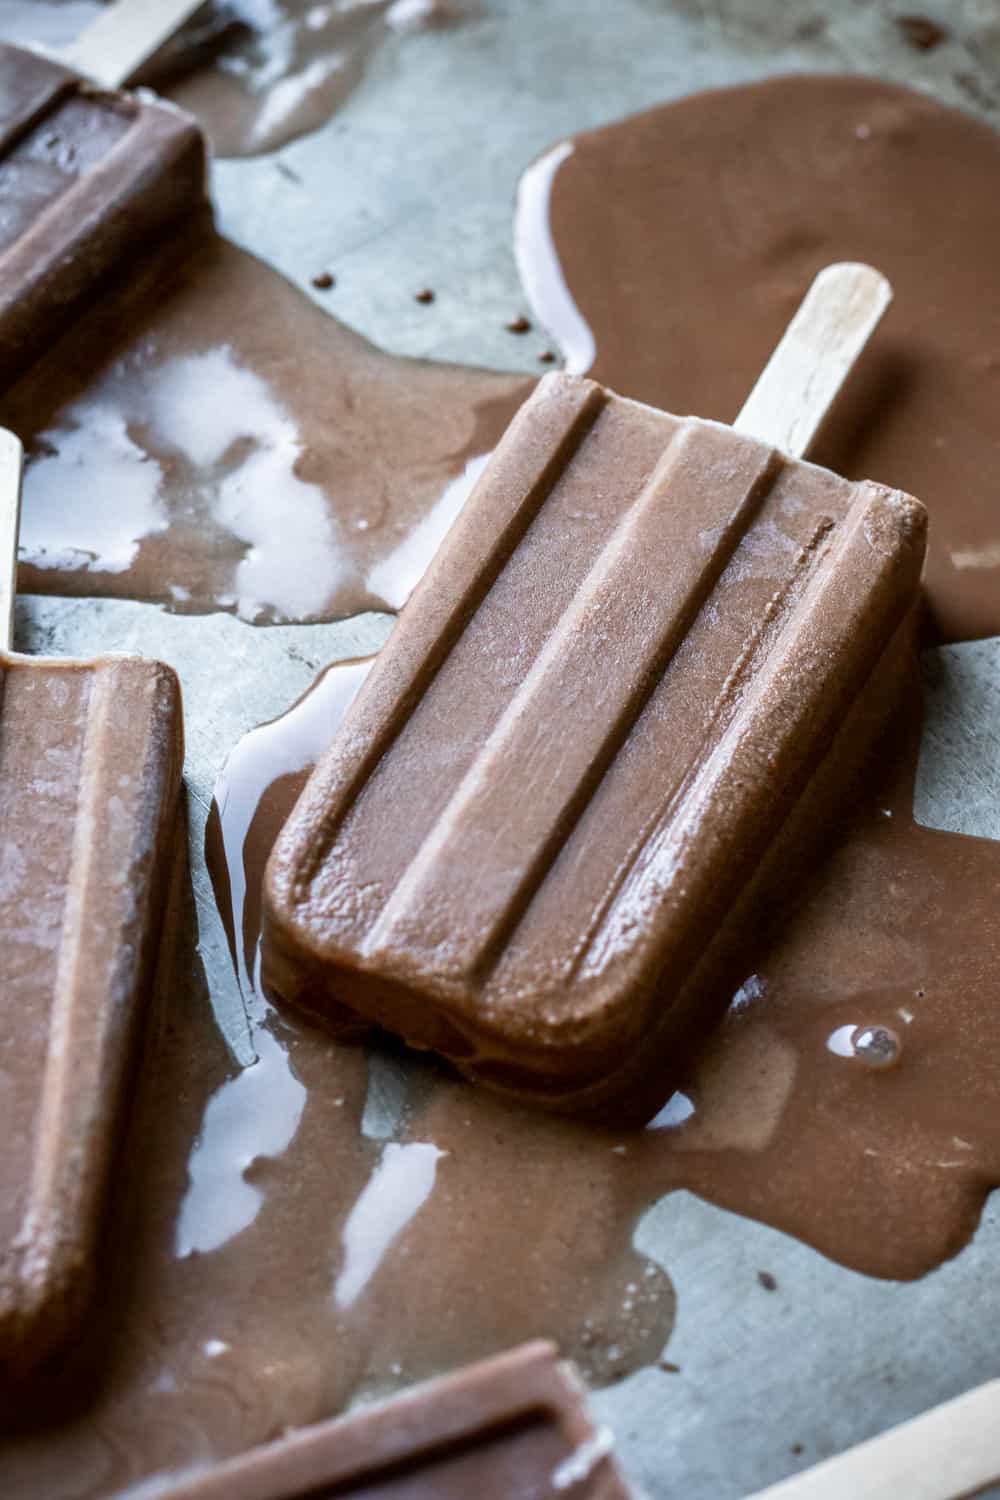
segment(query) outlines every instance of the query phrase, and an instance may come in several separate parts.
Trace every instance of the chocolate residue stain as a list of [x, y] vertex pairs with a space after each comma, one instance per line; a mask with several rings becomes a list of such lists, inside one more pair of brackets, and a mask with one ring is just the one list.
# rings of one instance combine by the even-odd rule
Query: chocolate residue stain
[[20, 589], [27, 592], [112, 596], [154, 601], [184, 611], [231, 610], [250, 622], [322, 620], [372, 608], [400, 608], [529, 386], [530, 379], [390, 357], [325, 314], [272, 269], [208, 231], [186, 231], [134, 277], [127, 291], [101, 302], [16, 386], [0, 396], [0, 418], [22, 436], [28, 453], [20, 544]]
[[797, 40], [806, 41], [812, 41], [821, 37], [826, 33], [828, 24], [826, 18], [819, 16], [805, 18], [796, 26], [794, 35]]
[[[987, 110], [989, 114], [1000, 109], [1000, 93], [990, 90], [978, 74], [961, 69], [954, 77], [955, 83], [978, 110]], [[969, 42], [969, 52], [976, 52], [975, 44]]]
[[334, 3], [318, 3], [314, 0], [282, 0], [276, 5], [262, 5], [252, 0], [228, 0], [194, 21], [166, 48], [142, 77], [198, 116], [218, 156], [243, 157], [270, 152], [320, 127], [340, 108], [362, 79], [374, 54], [388, 39], [457, 25], [477, 14], [474, 6], [461, 0], [338, 0]]
[[[696, 1110], [676, 1141], [691, 1148], [680, 1160], [680, 1180], [708, 1199], [793, 1233], [835, 1259], [869, 1274], [900, 1279], [915, 1278], [958, 1251], [974, 1231], [986, 1193], [1000, 1181], [1000, 1086], [989, 1063], [1000, 1034], [993, 993], [1000, 940], [990, 892], [1000, 874], [1000, 843], [923, 829], [911, 817], [918, 716], [913, 705], [901, 746], [884, 747], [882, 785], [874, 785], [830, 857], [819, 868], [711, 1044], [688, 1092]], [[774, 1134], [759, 1153], [699, 1148], [698, 1077], [711, 1057], [763, 1032], [796, 1051], [798, 1070]], [[891, 1070], [873, 1070], [854, 1054], [849, 1037], [859, 1023], [887, 1025], [903, 1038], [901, 1059]]]
[[[645, 1129], [613, 1136], [516, 1109], [436, 1072], [429, 1102], [413, 1113], [418, 1136], [467, 1159], [478, 1154], [498, 1204], [525, 1157], [541, 1168], [550, 1147], [568, 1175], [554, 1171], [541, 1199], [574, 1217], [580, 1188], [566, 1164], [579, 1154], [589, 1164], [579, 1175], [616, 1195], [621, 1254], [638, 1215], [662, 1194], [683, 1186], [718, 1204], [786, 1230], [844, 1264], [889, 1279], [914, 1279], [957, 1252], [973, 1233], [988, 1189], [1000, 1182], [1000, 1088], [990, 1062], [1000, 1044], [1000, 1024], [993, 998], [1000, 946], [994, 910], [1000, 843], [920, 828], [911, 817], [919, 718], [915, 688], [906, 712], [877, 753], [878, 774], [857, 811], [762, 951], [724, 1018], [670, 1101]], [[245, 981], [256, 972], [260, 937], [260, 885], [267, 854], [304, 780], [308, 762], [328, 740], [364, 678], [364, 662], [332, 667], [288, 716], [245, 738], [231, 758], [216, 790], [227, 857], [214, 834], [209, 851], [220, 908], [227, 905], [227, 880], [237, 893], [230, 916]], [[874, 1068], [852, 1040], [860, 1027], [884, 1027], [902, 1039], [893, 1068]], [[430, 1207], [420, 1235], [434, 1236], [434, 1207]], [[400, 1068], [427, 1070], [404, 1053]], [[509, 1217], [519, 1223], [519, 1199], [509, 1204]]]
[[996, 483], [1000, 452], [1000, 277], [1000, 138], [991, 128], [914, 92], [866, 79], [809, 76], [696, 95], [557, 146], [530, 169], [521, 187], [517, 237], [520, 267], [537, 316], [562, 345], [570, 369], [588, 371], [617, 390], [672, 411], [732, 421], [813, 275], [833, 260], [867, 260], [889, 275], [896, 298], [812, 456], [849, 477], [870, 477], [915, 493], [932, 514], [927, 585], [935, 632], [945, 640], [967, 639], [1000, 631], [1000, 514]]

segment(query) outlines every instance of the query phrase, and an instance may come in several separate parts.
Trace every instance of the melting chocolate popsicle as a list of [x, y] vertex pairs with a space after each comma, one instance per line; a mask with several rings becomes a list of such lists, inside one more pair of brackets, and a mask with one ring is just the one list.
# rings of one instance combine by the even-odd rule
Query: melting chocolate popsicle
[[[112, 92], [90, 83], [58, 62], [29, 49], [0, 45], [0, 381], [9, 382], [36, 358], [89, 299], [99, 293], [114, 274], [139, 257], [186, 214], [205, 203], [205, 147], [197, 122], [176, 108], [148, 96]], [[112, 6], [78, 44], [73, 56], [85, 70], [99, 59], [105, 82], [111, 69], [133, 69], [163, 32], [163, 13], [154, 18], [152, 6]], [[175, 1], [166, 11], [182, 12]]]
[[17, 439], [0, 429], [0, 978], [0, 1134], [5, 1145], [0, 1160], [0, 1390], [17, 1389], [73, 1337], [93, 1288], [100, 1237], [145, 1002], [152, 979], [171, 868], [182, 760], [181, 700], [177, 678], [161, 663], [132, 658], [85, 660], [26, 658], [10, 652], [21, 454]]
[[593, 1427], [585, 1411], [582, 1385], [569, 1365], [559, 1361], [555, 1347], [539, 1340], [424, 1384], [384, 1404], [298, 1432], [191, 1479], [157, 1491], [164, 1500], [319, 1500], [326, 1496], [358, 1500], [520, 1500], [629, 1500], [630, 1492], [613, 1459], [611, 1432]]
[[821, 273], [733, 428], [653, 410], [578, 377], [548, 376], [513, 422], [289, 819], [268, 863], [263, 977], [276, 995], [335, 1020], [347, 1009], [450, 1057], [471, 1076], [559, 1108], [587, 1109], [632, 1090], [652, 1070], [665, 1085], [693, 1038], [748, 971], [752, 938], [831, 819], [893, 704], [913, 638], [925, 533], [924, 509], [909, 497], [873, 484], [853, 484], [799, 460], [889, 298], [887, 283], [868, 267], [836, 266]]

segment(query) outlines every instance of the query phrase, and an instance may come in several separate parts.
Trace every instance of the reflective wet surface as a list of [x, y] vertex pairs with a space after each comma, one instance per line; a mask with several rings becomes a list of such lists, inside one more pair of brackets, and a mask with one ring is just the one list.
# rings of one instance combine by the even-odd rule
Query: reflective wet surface
[[205, 229], [187, 229], [114, 296], [104, 301], [13, 389], [0, 396], [0, 418], [22, 437], [28, 450], [19, 551], [21, 590], [150, 599], [180, 610], [226, 609], [253, 623], [334, 619], [367, 608], [400, 608], [531, 383], [523, 377], [390, 358], [320, 311], [269, 267]]

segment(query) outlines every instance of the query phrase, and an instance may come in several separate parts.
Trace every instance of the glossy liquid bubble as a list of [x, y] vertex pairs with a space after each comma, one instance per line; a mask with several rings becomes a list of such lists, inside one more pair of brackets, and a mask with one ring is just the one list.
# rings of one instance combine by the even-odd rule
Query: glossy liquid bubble
[[891, 1028], [880, 1025], [859, 1025], [854, 1028], [851, 1035], [851, 1045], [854, 1056], [867, 1067], [875, 1071], [883, 1071], [898, 1065], [902, 1052], [902, 1042], [898, 1034]]

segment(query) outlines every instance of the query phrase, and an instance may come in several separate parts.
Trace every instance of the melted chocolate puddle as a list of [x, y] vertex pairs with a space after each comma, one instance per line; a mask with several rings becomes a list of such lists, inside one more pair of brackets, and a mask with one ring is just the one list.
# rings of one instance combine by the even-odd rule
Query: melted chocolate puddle
[[325, 314], [267, 266], [212, 233], [186, 234], [135, 277], [127, 292], [101, 304], [16, 386], [0, 397], [0, 419], [20, 434], [28, 450], [20, 547], [20, 589], [26, 592], [98, 595], [157, 601], [182, 610], [228, 609], [255, 623], [331, 619], [371, 608], [398, 609], [406, 598], [531, 383], [529, 379], [391, 357]]
[[864, 78], [805, 76], [697, 95], [562, 143], [540, 159], [522, 179], [517, 225], [519, 267], [536, 312], [563, 347], [570, 369], [589, 372], [618, 391], [673, 411], [732, 421], [815, 272], [834, 260], [867, 260], [889, 275], [896, 299], [811, 457], [853, 478], [870, 477], [917, 494], [932, 513], [927, 588], [936, 634], [957, 641], [1000, 632], [1000, 276], [1000, 137], [991, 128], [919, 94]]
[[[910, 710], [878, 755], [881, 775], [745, 983], [683, 1086], [645, 1130], [617, 1137], [609, 1157], [609, 1137], [499, 1104], [479, 1089], [438, 1080], [429, 1100], [413, 1111], [410, 1128], [442, 1149], [457, 1136], [492, 1191], [516, 1178], [518, 1159], [549, 1160], [552, 1182], [545, 1195], [560, 1225], [580, 1212], [580, 1183], [560, 1180], [559, 1163], [582, 1156], [596, 1182], [611, 1174], [626, 1245], [631, 1227], [649, 1203], [677, 1186], [788, 1231], [850, 1267], [887, 1278], [913, 1279], [958, 1251], [975, 1229], [984, 1196], [1000, 1179], [1000, 1088], [989, 1062], [1000, 1042], [1000, 1022], [992, 999], [1000, 953], [994, 895], [1000, 872], [1000, 843], [923, 829], [911, 817], [920, 714], [914, 690]], [[287, 716], [252, 733], [235, 749], [220, 779], [206, 843], [209, 865], [247, 992], [253, 997], [260, 932], [260, 886], [265, 859], [315, 756], [329, 739], [366, 675], [367, 661], [333, 666]], [[887, 1032], [897, 1041], [896, 1065], [885, 1069], [856, 1042], [865, 1027]], [[436, 1215], [433, 1203], [421, 1220], [430, 1255]], [[438, 1234], [447, 1239], [448, 1215], [442, 1208]]]

